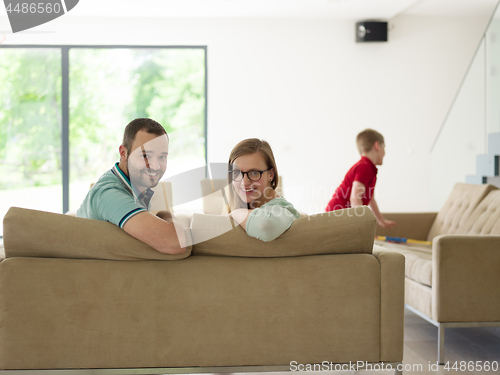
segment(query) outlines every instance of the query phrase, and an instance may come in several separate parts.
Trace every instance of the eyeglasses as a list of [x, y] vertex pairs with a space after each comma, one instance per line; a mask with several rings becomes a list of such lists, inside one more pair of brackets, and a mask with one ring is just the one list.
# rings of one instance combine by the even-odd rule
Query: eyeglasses
[[232, 180], [238, 182], [242, 180], [243, 180], [245, 174], [246, 174], [249, 180], [255, 182], [260, 180], [264, 172], [268, 171], [273, 168], [271, 167], [263, 171], [253, 170], [246, 172], [242, 172], [241, 170], [237, 170], [229, 171], [229, 174]]

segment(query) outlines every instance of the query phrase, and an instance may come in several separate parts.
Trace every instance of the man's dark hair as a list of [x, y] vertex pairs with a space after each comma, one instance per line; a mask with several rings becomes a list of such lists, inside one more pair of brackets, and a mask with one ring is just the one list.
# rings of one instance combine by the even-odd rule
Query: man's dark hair
[[127, 149], [127, 153], [130, 155], [133, 142], [137, 133], [142, 130], [146, 131], [147, 133], [151, 133], [160, 136], [164, 134], [168, 136], [163, 126], [156, 121], [152, 119], [148, 118], [137, 118], [130, 122], [126, 127], [124, 133], [122, 144]]

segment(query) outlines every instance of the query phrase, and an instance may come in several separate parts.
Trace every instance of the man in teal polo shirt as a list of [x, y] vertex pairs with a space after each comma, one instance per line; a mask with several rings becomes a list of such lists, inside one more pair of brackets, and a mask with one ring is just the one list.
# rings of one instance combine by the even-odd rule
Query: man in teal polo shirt
[[122, 145], [119, 148], [120, 160], [95, 183], [88, 193], [77, 213], [78, 217], [108, 221], [118, 226], [134, 237], [149, 245], [160, 252], [170, 254], [177, 254], [186, 251], [186, 239], [182, 225], [172, 220], [163, 220], [149, 212], [151, 196], [155, 193], [150, 189], [157, 185], [166, 170], [168, 150], [168, 137], [164, 128], [156, 121], [146, 118], [138, 118], [129, 123], [125, 129]]

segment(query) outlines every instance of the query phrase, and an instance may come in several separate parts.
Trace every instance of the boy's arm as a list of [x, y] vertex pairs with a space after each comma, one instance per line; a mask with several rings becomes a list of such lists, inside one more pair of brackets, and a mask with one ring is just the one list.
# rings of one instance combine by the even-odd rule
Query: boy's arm
[[371, 209], [375, 216], [377, 220], [378, 225], [382, 227], [387, 229], [391, 229], [395, 224], [396, 226], [396, 222], [390, 220], [386, 220], [380, 212], [377, 204], [375, 198], [372, 198], [369, 203], [368, 205]]
[[147, 244], [162, 253], [171, 254], [176, 254], [183, 253], [186, 249], [187, 243], [184, 230], [181, 224], [176, 222], [167, 222], [149, 212], [140, 212], [129, 219], [123, 227], [126, 232], [141, 241]]
[[351, 207], [363, 206], [362, 197], [364, 196], [366, 188], [364, 184], [358, 181], [354, 181], [352, 187], [352, 189], [350, 197], [350, 201]]
[[[354, 181], [350, 198], [350, 202], [352, 207], [363, 206], [362, 197], [364, 196], [366, 188], [364, 184], [358, 181]], [[386, 220], [380, 212], [377, 204], [375, 198], [372, 198], [368, 205], [374, 214], [377, 220], [378, 225], [382, 226], [384, 228], [390, 229], [396, 224], [394, 221]]]

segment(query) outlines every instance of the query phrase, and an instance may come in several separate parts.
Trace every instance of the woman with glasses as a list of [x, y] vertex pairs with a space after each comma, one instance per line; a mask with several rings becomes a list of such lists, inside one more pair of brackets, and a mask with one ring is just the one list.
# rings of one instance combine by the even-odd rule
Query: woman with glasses
[[246, 231], [249, 236], [265, 241], [271, 241], [283, 234], [300, 215], [298, 211], [276, 191], [279, 179], [276, 163], [270, 145], [265, 141], [253, 138], [242, 141], [235, 146], [231, 152], [229, 159], [228, 179], [229, 183], [229, 208], [230, 216]]

